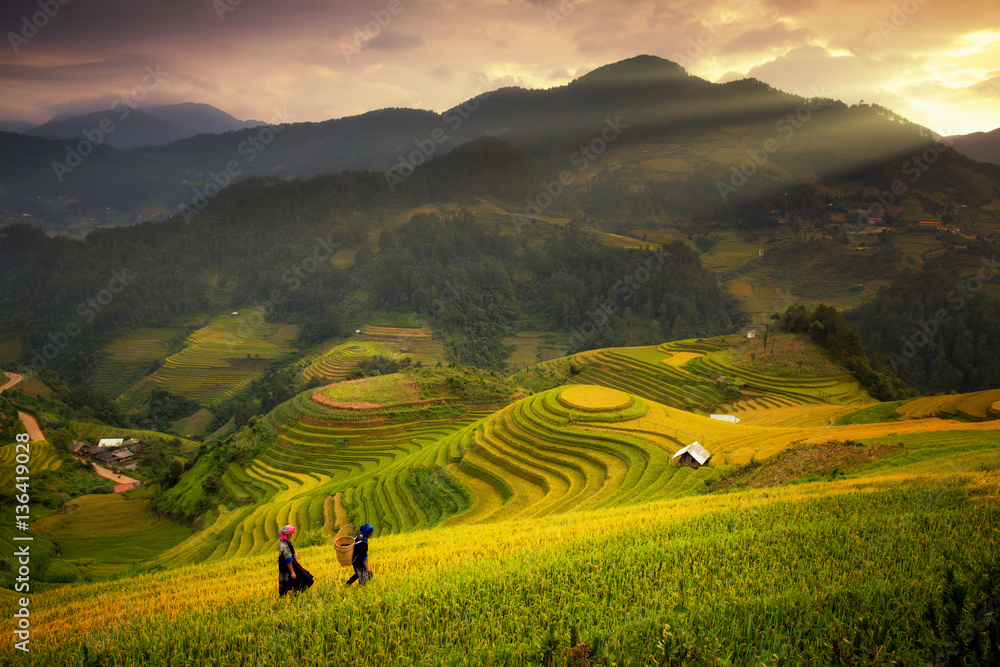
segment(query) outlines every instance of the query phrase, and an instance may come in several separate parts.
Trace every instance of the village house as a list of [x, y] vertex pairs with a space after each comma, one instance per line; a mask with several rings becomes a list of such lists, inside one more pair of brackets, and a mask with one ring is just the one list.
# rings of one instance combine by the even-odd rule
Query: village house
[[119, 463], [124, 462], [130, 460], [134, 457], [134, 453], [129, 450], [130, 449], [124, 448], [126, 449], [120, 449], [112, 453], [112, 457], [115, 462]]

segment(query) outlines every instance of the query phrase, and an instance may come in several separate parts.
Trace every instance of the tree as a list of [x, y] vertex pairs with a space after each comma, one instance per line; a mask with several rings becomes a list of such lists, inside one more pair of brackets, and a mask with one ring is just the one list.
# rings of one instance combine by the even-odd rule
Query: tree
[[177, 484], [183, 472], [183, 464], [175, 458], [171, 463], [166, 472], [163, 479], [163, 484], [165, 488], [170, 488]]

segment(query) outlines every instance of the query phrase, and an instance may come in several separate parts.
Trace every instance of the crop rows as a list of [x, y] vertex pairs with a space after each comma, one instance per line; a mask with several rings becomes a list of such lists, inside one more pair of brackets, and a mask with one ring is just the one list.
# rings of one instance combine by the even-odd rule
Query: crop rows
[[[30, 472], [29, 476], [49, 470], [55, 470], [59, 468], [62, 462], [54, 446], [45, 441], [31, 443], [29, 449], [29, 460], [28, 465]], [[13, 484], [17, 465], [17, 455], [24, 452], [16, 450], [15, 442], [0, 447], [0, 487], [9, 492], [14, 488]]]
[[215, 317], [208, 325], [192, 333], [185, 341], [187, 346], [179, 352], [166, 358], [161, 367], [149, 378], [168, 390], [206, 405], [211, 405], [243, 389], [254, 379], [262, 374], [267, 362], [289, 351], [289, 342], [298, 335], [298, 327], [260, 321], [248, 316], [247, 320], [227, 317]]
[[898, 417], [906, 419], [917, 419], [934, 416], [951, 417], [973, 420], [982, 420], [1000, 417], [1000, 408], [997, 404], [1000, 400], [1000, 389], [995, 389], [963, 394], [942, 396], [934, 396], [916, 399], [908, 402], [898, 407], [895, 412]]
[[[114, 581], [42, 590], [32, 595], [32, 652], [19, 658], [26, 666], [80, 663], [82, 643], [105, 664], [324, 664], [363, 665], [386, 664], [538, 664], [538, 646], [550, 630], [563, 638], [573, 626], [585, 640], [603, 638], [614, 665], [649, 665], [668, 624], [674, 634], [716, 642], [732, 664], [753, 664], [785, 652], [782, 665], [833, 664], [849, 652], [842, 664], [925, 664], [931, 631], [922, 613], [926, 604], [941, 595], [942, 571], [951, 566], [965, 583], [989, 566], [1000, 517], [995, 507], [971, 498], [964, 489], [930, 483], [904, 487], [878, 480], [860, 490], [850, 480], [754, 492], [714, 495], [572, 514], [377, 537], [372, 558], [377, 575], [364, 591], [346, 590], [332, 547], [299, 548], [304, 563], [318, 577], [315, 588], [294, 601], [277, 601], [273, 551], [234, 561], [207, 563]], [[8, 641], [0, 660], [13, 663], [14, 648]], [[981, 591], [969, 587], [970, 603], [982, 602]]]
[[319, 377], [339, 381], [345, 379], [350, 372], [356, 369], [361, 358], [382, 355], [396, 358], [409, 357], [414, 361], [429, 364], [444, 361], [444, 348], [440, 342], [433, 340], [430, 328], [402, 328], [365, 325], [350, 340], [333, 348], [309, 365], [302, 373], [305, 378]]

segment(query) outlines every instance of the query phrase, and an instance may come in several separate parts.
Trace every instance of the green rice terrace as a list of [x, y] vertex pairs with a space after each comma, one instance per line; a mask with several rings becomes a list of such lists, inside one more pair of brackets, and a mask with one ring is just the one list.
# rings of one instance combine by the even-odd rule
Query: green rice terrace
[[[310, 644], [282, 653], [287, 663], [323, 664], [329, 650], [352, 657], [347, 664], [392, 664], [393, 642], [430, 622], [461, 628], [462, 618], [477, 619], [477, 639], [456, 632], [454, 640], [498, 664], [535, 664], [550, 645], [553, 665], [574, 665], [572, 649], [597, 659], [596, 645], [572, 639], [576, 630], [604, 644], [619, 664], [670, 664], [671, 646], [683, 646], [703, 663], [785, 664], [773, 657], [793, 640], [802, 656], [830, 656], [826, 664], [912, 664], [897, 657], [926, 654], [920, 638], [934, 634], [901, 600], [933, 601], [945, 581], [944, 563], [953, 563], [979, 601], [991, 585], [976, 578], [995, 553], [1000, 425], [993, 412], [997, 392], [875, 403], [848, 374], [828, 371], [820, 353], [791, 343], [798, 356], [762, 359], [757, 344], [731, 337], [591, 351], [540, 364], [512, 378], [461, 366], [423, 367], [305, 390], [224, 440], [198, 450], [189, 442], [179, 451], [189, 464], [177, 484], [156, 496], [148, 486], [121, 496], [82, 496], [58, 511], [43, 511], [33, 524], [47, 588], [39, 594], [40, 655], [76, 661], [84, 644], [121, 663], [209, 659], [198, 641], [183, 650], [166, 641], [154, 658], [144, 653], [133, 633], [177, 635], [192, 626], [227, 654], [238, 655], [264, 616], [313, 636], [309, 618], [323, 624], [324, 650]], [[273, 551], [279, 525], [297, 525], [296, 546], [319, 583], [291, 608], [274, 602]], [[344, 589], [330, 539], [353, 533], [362, 522], [376, 526], [375, 578], [363, 592]], [[466, 616], [482, 595], [522, 611], [498, 635], [488, 602]], [[779, 376], [811, 352], [821, 376]], [[89, 610], [95, 599], [105, 600], [106, 628], [95, 633], [92, 613], [65, 613], [67, 609]], [[51, 447], [41, 446], [36, 459], [54, 474], [66, 467]], [[709, 456], [696, 465], [676, 457], [695, 441]], [[440, 646], [427, 664], [445, 655], [455, 664], [475, 664]], [[342, 627], [367, 638], [361, 659]], [[635, 586], [617, 587], [611, 568], [635, 578]], [[646, 604], [631, 598], [636, 588], [655, 601], [645, 622]], [[357, 614], [380, 631], [371, 633], [348, 620]], [[150, 599], [169, 611], [135, 613]], [[709, 417], [708, 411], [739, 415], [739, 423]], [[539, 616], [551, 631], [548, 638], [531, 629]], [[713, 564], [707, 571], [692, 570], [691, 558]], [[895, 627], [872, 635], [870, 620]], [[106, 532], [87, 531], [93, 521], [110, 526]], [[99, 433], [94, 427], [75, 423], [78, 432]], [[199, 627], [205, 614], [222, 620]], [[205, 588], [206, 577], [226, 585]], [[884, 514], [899, 518], [887, 529]]]
[[[717, 411], [736, 412], [755, 407], [777, 407], [815, 403], [864, 404], [872, 400], [855, 379], [823, 357], [811, 344], [783, 335], [765, 351], [761, 342], [736, 339], [688, 340], [646, 347], [605, 349], [585, 352], [539, 364], [535, 369], [514, 376], [525, 382], [545, 376], [572, 383], [596, 385], [628, 392], [663, 404], [704, 414]], [[801, 358], [807, 362], [801, 376], [789, 377]], [[744, 350], [763, 349], [758, 354]], [[809, 374], [810, 370], [820, 371], [821, 375]]]
[[428, 365], [444, 361], [444, 345], [433, 339], [430, 328], [410, 328], [366, 325], [347, 341], [332, 348], [310, 363], [303, 371], [303, 377], [308, 379], [315, 378], [334, 380], [344, 380], [356, 367], [361, 358], [381, 355], [395, 358], [410, 357], [413, 362]]
[[161, 367], [148, 378], [168, 391], [205, 405], [212, 405], [237, 392], [261, 375], [270, 361], [290, 351], [292, 341], [298, 336], [299, 326], [264, 321], [262, 307], [234, 315], [222, 315], [212, 318], [207, 325], [195, 331], [186, 338], [183, 349], [165, 359]]

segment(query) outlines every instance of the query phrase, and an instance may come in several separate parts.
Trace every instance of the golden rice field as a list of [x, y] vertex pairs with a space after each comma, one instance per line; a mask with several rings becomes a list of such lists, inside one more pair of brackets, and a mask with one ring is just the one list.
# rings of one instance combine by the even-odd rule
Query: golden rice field
[[[686, 638], [699, 664], [830, 664], [837, 654], [850, 665], [919, 664], [933, 647], [931, 629], [922, 609], [938, 597], [945, 567], [952, 566], [962, 582], [970, 582], [994, 561], [1000, 529], [1000, 508], [982, 501], [969, 489], [997, 488], [997, 473], [969, 473], [947, 477], [907, 476], [819, 483], [655, 502], [558, 516], [439, 528], [396, 535], [377, 535], [370, 544], [375, 577], [364, 589], [344, 588], [345, 573], [330, 546], [299, 549], [301, 563], [317, 577], [314, 588], [291, 599], [277, 599], [274, 553], [196, 565], [114, 581], [34, 592], [31, 601], [32, 652], [15, 658], [11, 641], [0, 648], [2, 660], [31, 666], [79, 662], [85, 648], [105, 664], [346, 665], [529, 665], [550, 660], [552, 665], [570, 665], [571, 650], [618, 665], [662, 664], [664, 637]], [[970, 584], [970, 596], [980, 601], [984, 594]]]
[[995, 407], [1000, 398], [1000, 389], [995, 389], [970, 393], [941, 396], [924, 397], [907, 402], [896, 409], [895, 413], [899, 418], [908, 419], [936, 416], [955, 417], [972, 420], [994, 419], [1000, 416], [1000, 411]]
[[[734, 363], [728, 341], [689, 340], [659, 346], [594, 350], [539, 365], [568, 383], [531, 394], [500, 408], [405, 405], [402, 377], [387, 376], [300, 393], [235, 437], [268, 445], [245, 467], [231, 461], [223, 470], [207, 455], [170, 491], [175, 503], [197, 505], [204, 472], [218, 470], [228, 503], [209, 510], [203, 529], [176, 536], [142, 512], [142, 501], [80, 500], [77, 509], [36, 521], [37, 532], [53, 540], [61, 532], [80, 549], [108, 548], [79, 535], [88, 511], [107, 525], [124, 509], [158, 541], [156, 563], [169, 569], [104, 583], [81, 583], [33, 593], [33, 652], [17, 660], [30, 665], [81, 663], [83, 646], [106, 664], [337, 665], [704, 665], [927, 664], [933, 651], [954, 649], [936, 636], [924, 608], [939, 604], [946, 570], [951, 566], [970, 594], [966, 615], [1000, 586], [983, 580], [1000, 550], [1000, 418], [960, 421], [947, 417], [988, 412], [998, 398], [989, 392], [889, 404], [873, 402], [850, 376], [839, 374], [782, 378]], [[299, 549], [302, 563], [316, 575], [317, 586], [296, 598], [277, 600], [274, 549], [280, 524], [298, 525], [297, 540], [322, 540], [368, 522], [377, 528], [371, 551], [376, 576], [363, 590], [348, 589], [330, 544]], [[725, 479], [744, 464], [836, 450], [848, 441], [870, 453], [859, 465], [830, 474], [801, 469], [780, 485], [751, 491]], [[700, 469], [681, 466], [671, 456], [696, 439], [712, 456]], [[731, 403], [714, 383], [717, 376], [738, 374], [753, 392]], [[342, 404], [366, 402], [394, 409], [351, 412]], [[709, 418], [716, 409], [739, 415], [739, 424]], [[14, 649], [5, 644], [0, 659], [11, 660]]]

